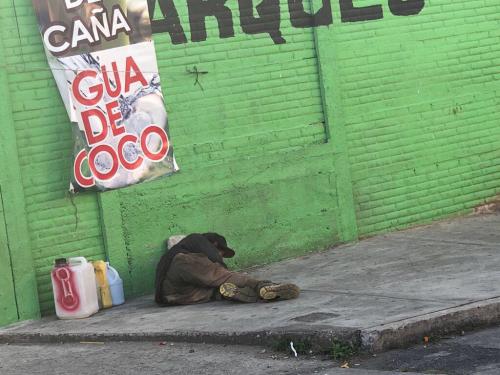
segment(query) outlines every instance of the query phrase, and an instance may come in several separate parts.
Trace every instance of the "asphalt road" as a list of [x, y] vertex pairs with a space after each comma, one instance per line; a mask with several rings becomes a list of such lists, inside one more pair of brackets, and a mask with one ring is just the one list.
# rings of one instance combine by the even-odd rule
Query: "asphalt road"
[[33, 374], [124, 374], [233, 374], [240, 375], [255, 374], [384, 375], [403, 373], [460, 375], [469, 374], [495, 375], [500, 374], [500, 327], [480, 331], [437, 341], [403, 350], [397, 350], [375, 355], [366, 354], [353, 358], [349, 363], [350, 369], [340, 369], [341, 364], [325, 356], [301, 356], [297, 358], [285, 353], [278, 353], [264, 348], [240, 346], [228, 346], [161, 342], [52, 344], [0, 345], [0, 374], [18, 375]]
[[500, 327], [496, 327], [447, 338], [435, 341], [430, 337], [430, 343], [426, 345], [422, 344], [405, 350], [396, 350], [383, 353], [376, 356], [367, 355], [354, 359], [364, 369], [374, 369], [382, 371], [390, 371], [413, 372], [429, 374], [466, 375], [472, 374], [491, 375], [500, 375]]
[[339, 364], [323, 358], [311, 358], [303, 357], [296, 359], [286, 354], [271, 352], [262, 348], [239, 346], [223, 346], [215, 345], [168, 343], [162, 345], [157, 342], [144, 342], [140, 343], [94, 343], [39, 345], [0, 345], [0, 375], [52, 374], [76, 374], [80, 375], [93, 374], [117, 375], [140, 374], [184, 375], [189, 374], [234, 374], [239, 375], [262, 374], [274, 374], [335, 375], [340, 374], [353, 375], [370, 374], [379, 375], [378, 371], [348, 371], [339, 368]]

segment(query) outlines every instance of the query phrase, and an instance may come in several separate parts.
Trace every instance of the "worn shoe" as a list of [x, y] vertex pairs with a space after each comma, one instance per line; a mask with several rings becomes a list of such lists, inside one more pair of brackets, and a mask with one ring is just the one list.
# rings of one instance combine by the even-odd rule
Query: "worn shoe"
[[284, 300], [293, 299], [298, 297], [300, 293], [299, 287], [293, 284], [272, 284], [261, 287], [259, 291], [260, 297], [264, 300], [268, 301], [277, 300]]
[[227, 282], [223, 284], [219, 287], [219, 291], [221, 295], [225, 298], [230, 300], [248, 303], [258, 302], [258, 296], [255, 291], [255, 290], [249, 287], [239, 288], [235, 284]]

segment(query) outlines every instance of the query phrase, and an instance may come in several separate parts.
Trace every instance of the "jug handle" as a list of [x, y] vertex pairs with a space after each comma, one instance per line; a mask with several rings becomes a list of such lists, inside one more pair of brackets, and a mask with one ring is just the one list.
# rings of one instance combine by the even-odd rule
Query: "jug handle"
[[71, 265], [78, 264], [86, 264], [88, 263], [85, 257], [72, 257], [68, 259], [68, 263]]
[[109, 265], [108, 261], [107, 264], [107, 273], [108, 279], [111, 279], [116, 280], [120, 279], [118, 272], [117, 273], [116, 269]]

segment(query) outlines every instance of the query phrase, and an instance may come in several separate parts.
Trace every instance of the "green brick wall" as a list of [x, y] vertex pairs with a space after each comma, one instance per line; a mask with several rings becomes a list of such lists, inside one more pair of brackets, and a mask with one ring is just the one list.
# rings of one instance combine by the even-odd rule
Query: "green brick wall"
[[[281, 33], [288, 43], [275, 46], [268, 34], [246, 35], [241, 31], [237, 1], [226, 2], [232, 11], [235, 37], [220, 39], [214, 17], [207, 17], [208, 39], [203, 42], [172, 45], [168, 33], [154, 34], [161, 77], [169, 117], [173, 144], [181, 172], [158, 181], [100, 194], [85, 193], [71, 199], [67, 196], [72, 150], [70, 125], [45, 58], [30, 0], [0, 1], [0, 34], [4, 52], [13, 127], [21, 182], [13, 188], [22, 191], [28, 236], [25, 247], [29, 248], [35, 273], [42, 312], [52, 311], [49, 271], [54, 257], [80, 254], [95, 259], [108, 254], [123, 276], [129, 296], [151, 291], [155, 264], [161, 254], [164, 240], [171, 234], [213, 230], [222, 232], [238, 251], [232, 265], [242, 267], [299, 255], [363, 236], [426, 222], [465, 211], [500, 192], [499, 115], [500, 39], [498, 2], [493, 0], [451, 1], [427, 1], [420, 15], [405, 17], [391, 15], [387, 2], [383, 2], [384, 19], [342, 24], [338, 2], [332, 0], [333, 25], [311, 29], [291, 28], [286, 2], [281, 0]], [[185, 1], [174, 0], [186, 35], [190, 41], [189, 21]], [[358, 0], [356, 6], [374, 5], [377, 1]], [[305, 4], [318, 10], [320, 1]], [[195, 69], [202, 72], [196, 85]]]
[[406, 17], [394, 17], [384, 3], [384, 19], [370, 22], [346, 24], [334, 29], [337, 52], [336, 70], [340, 77], [338, 86], [346, 130], [358, 226], [361, 236], [429, 221], [465, 211], [500, 192], [500, 27], [500, 2], [493, 0], [454, 1], [426, 1], [426, 5], [418, 16]]

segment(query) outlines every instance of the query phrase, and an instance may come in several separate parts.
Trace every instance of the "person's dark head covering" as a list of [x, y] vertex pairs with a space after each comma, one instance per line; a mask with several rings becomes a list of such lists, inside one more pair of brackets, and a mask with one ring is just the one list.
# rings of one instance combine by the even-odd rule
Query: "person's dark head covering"
[[234, 257], [235, 253], [235, 251], [227, 246], [227, 242], [225, 238], [223, 236], [216, 233], [208, 232], [210, 233], [203, 233], [203, 236], [206, 238], [220, 250], [222, 250], [224, 254], [223, 255], [224, 258], [229, 258]]

